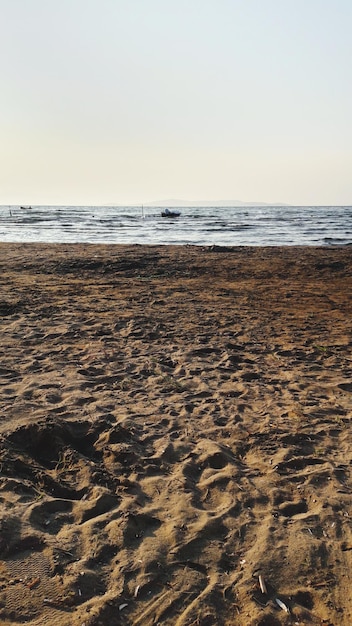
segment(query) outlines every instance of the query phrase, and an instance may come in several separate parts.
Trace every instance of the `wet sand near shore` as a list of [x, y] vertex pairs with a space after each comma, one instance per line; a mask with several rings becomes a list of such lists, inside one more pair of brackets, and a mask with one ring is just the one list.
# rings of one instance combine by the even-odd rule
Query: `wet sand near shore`
[[221, 626], [352, 625], [351, 573], [352, 569], [352, 456], [351, 437], [352, 393], [352, 247], [286, 248], [163, 246], [0, 244], [0, 383], [0, 624], [62, 626]]

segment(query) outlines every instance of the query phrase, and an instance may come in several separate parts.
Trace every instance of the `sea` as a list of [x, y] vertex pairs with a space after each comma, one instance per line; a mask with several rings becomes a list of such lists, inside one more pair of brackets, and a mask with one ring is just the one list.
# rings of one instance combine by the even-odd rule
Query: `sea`
[[123, 206], [7, 206], [0, 206], [0, 242], [11, 242], [132, 244], [224, 246], [331, 246], [352, 244], [352, 206], [289, 206], [179, 207], [169, 207], [173, 211], [178, 210], [181, 214], [176, 218], [162, 217], [163, 207]]

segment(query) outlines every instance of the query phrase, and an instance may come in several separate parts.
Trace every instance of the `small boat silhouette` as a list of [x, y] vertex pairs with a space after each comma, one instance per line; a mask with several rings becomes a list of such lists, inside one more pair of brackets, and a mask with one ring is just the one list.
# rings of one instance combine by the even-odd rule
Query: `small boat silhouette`
[[181, 212], [177, 210], [171, 210], [167, 208], [161, 213], [161, 217], [165, 217], [174, 218], [179, 217], [181, 214]]

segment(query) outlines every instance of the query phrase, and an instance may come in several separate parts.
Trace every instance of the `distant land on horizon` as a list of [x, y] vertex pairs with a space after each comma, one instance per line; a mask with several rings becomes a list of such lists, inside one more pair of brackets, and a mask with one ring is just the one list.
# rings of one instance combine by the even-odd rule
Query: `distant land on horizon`
[[160, 200], [144, 203], [143, 206], [148, 207], [239, 207], [254, 206], [252, 207], [261, 206], [290, 206], [285, 203], [277, 202], [273, 203], [255, 202], [245, 202], [237, 200], [191, 201], [175, 199], [168, 199], [164, 200]]

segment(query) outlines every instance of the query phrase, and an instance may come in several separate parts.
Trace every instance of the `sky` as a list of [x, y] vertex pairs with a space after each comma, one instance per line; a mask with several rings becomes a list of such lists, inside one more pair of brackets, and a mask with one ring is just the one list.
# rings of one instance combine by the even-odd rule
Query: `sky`
[[171, 198], [193, 201], [216, 201], [229, 200], [306, 205], [351, 205], [352, 197], [352, 0], [0, 0], [0, 204], [68, 204], [72, 205], [141, 204]]

